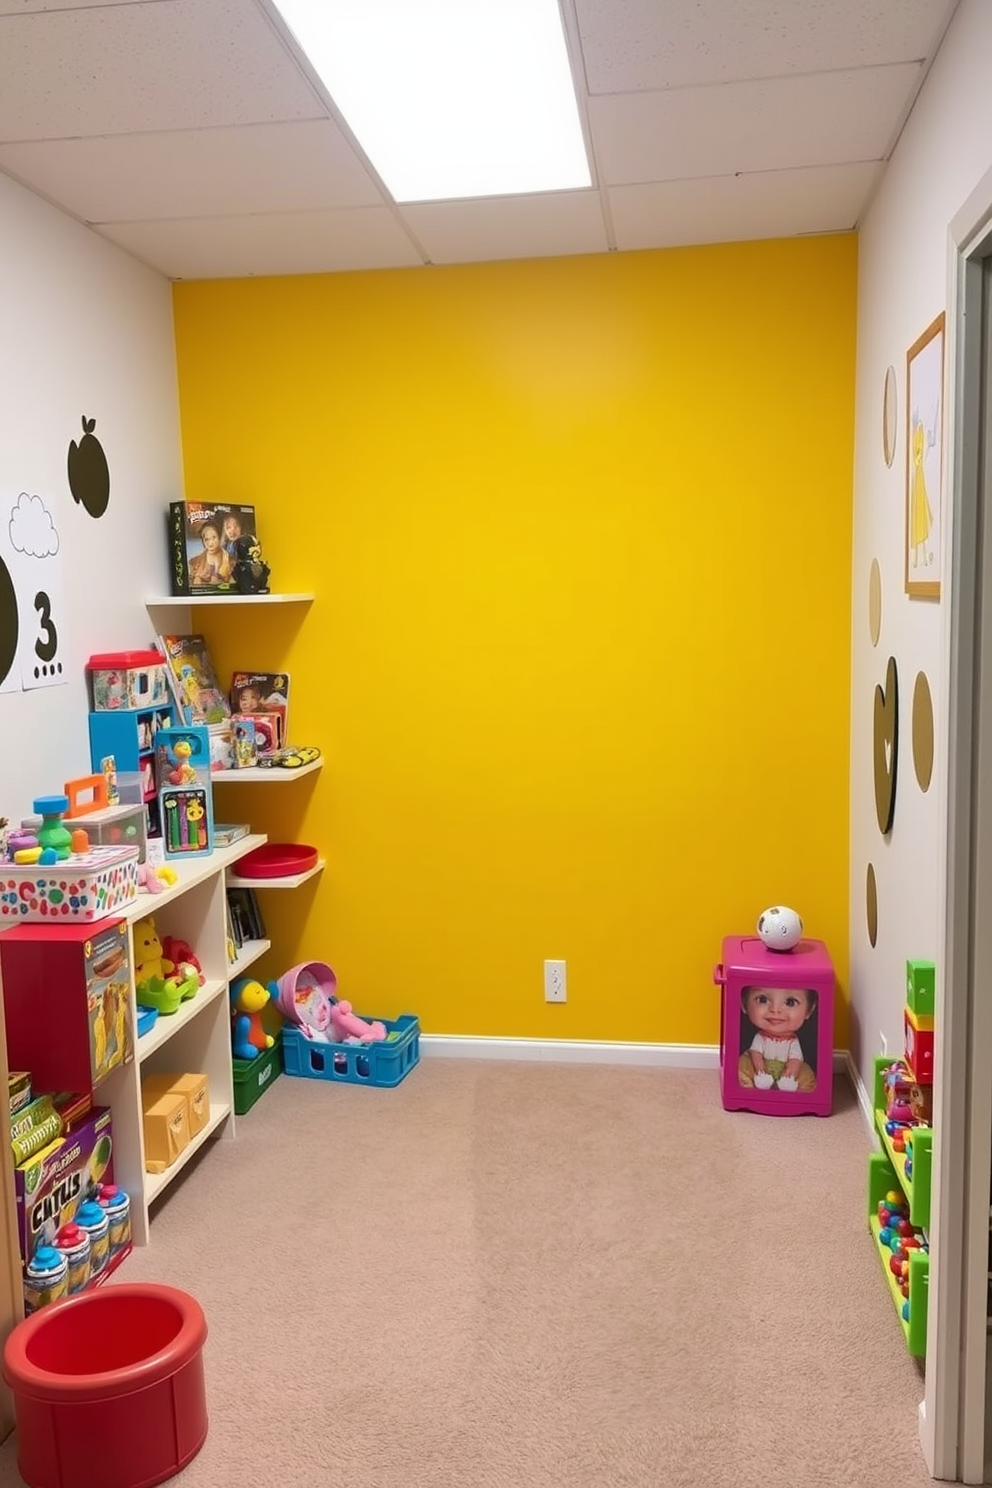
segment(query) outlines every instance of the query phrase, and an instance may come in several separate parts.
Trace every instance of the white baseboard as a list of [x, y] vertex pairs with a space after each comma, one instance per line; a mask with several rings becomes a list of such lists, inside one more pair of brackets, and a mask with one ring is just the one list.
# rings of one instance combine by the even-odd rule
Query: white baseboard
[[845, 1065], [846, 1071], [857, 1096], [860, 1109], [870, 1136], [875, 1147], [880, 1148], [881, 1142], [875, 1125], [873, 1105], [871, 1095], [864, 1084], [852, 1057], [848, 1051], [844, 1051]]
[[[593, 1063], [715, 1070], [719, 1068], [719, 1046], [712, 1045], [541, 1039], [421, 1034], [420, 1051], [431, 1056], [477, 1059], [540, 1061], [562, 1063]], [[847, 1051], [834, 1051], [834, 1068], [856, 1079], [856, 1072]], [[867, 1109], [870, 1122], [871, 1110], [869, 1102]]]

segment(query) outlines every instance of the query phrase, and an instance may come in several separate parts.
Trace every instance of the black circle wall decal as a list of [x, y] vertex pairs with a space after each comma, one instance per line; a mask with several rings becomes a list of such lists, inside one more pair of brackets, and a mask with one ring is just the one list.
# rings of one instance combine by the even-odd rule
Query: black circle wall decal
[[67, 460], [68, 481], [74, 501], [82, 506], [93, 518], [99, 518], [106, 512], [110, 495], [110, 474], [104, 450], [95, 433], [96, 420], [82, 416], [83, 436], [77, 445], [75, 440], [70, 442]]
[[866, 920], [869, 943], [872, 948], [876, 946], [878, 926], [878, 904], [876, 874], [873, 865], [869, 862], [866, 877]]
[[12, 578], [5, 563], [0, 556], [0, 682], [4, 681], [11, 671], [18, 651], [19, 627], [17, 601]]
[[880, 831], [885, 835], [890, 831], [894, 815], [898, 757], [898, 677], [895, 657], [888, 658], [885, 686], [876, 686], [874, 696], [873, 721], [873, 758], [876, 813]]

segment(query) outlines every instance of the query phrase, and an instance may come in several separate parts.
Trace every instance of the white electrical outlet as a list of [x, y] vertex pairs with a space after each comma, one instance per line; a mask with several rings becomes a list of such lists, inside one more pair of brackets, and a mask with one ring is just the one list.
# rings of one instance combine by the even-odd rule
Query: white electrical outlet
[[879, 1032], [879, 1045], [882, 1056], [887, 1056], [888, 1049], [887, 1038], [884, 1032]]
[[551, 1003], [565, 1003], [567, 999], [566, 960], [546, 959], [544, 963], [544, 979], [545, 1001]]

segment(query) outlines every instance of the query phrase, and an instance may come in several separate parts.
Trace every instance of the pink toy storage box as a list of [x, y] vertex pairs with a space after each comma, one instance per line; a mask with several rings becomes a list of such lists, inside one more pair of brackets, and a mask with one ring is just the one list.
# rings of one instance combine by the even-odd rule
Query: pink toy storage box
[[[730, 936], [723, 939], [723, 959], [714, 972], [714, 982], [721, 987], [720, 1081], [723, 1107], [728, 1110], [744, 1109], [770, 1115], [831, 1114], [833, 1075], [833, 1025], [835, 973], [825, 944], [805, 937], [791, 952], [770, 951], [757, 936]], [[794, 1076], [781, 1067], [784, 1058], [799, 1066]], [[760, 1054], [760, 1074], [753, 1055]]]

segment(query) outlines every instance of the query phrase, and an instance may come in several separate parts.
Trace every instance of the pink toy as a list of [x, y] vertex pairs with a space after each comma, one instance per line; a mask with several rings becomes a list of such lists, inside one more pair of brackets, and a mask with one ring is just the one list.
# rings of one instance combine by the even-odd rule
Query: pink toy
[[835, 973], [825, 944], [804, 937], [787, 955], [768, 950], [757, 936], [727, 936], [723, 942], [723, 958], [713, 975], [721, 990], [720, 1079], [723, 1108], [730, 1110], [744, 1109], [769, 1115], [831, 1114], [833, 1078], [833, 1018]]
[[296, 965], [278, 979], [275, 1004], [282, 1016], [298, 1027], [306, 1038], [320, 1042], [334, 1042], [331, 1032], [331, 1011], [334, 1004], [337, 981], [335, 973], [326, 963], [310, 962]]
[[366, 1043], [386, 1039], [386, 1027], [377, 1020], [371, 1023], [367, 1022], [353, 1013], [350, 1001], [334, 1001], [330, 1007], [330, 1017], [334, 1042], [346, 1042], [356, 1040], [360, 1043]]
[[337, 1000], [337, 978], [330, 966], [319, 961], [296, 965], [278, 979], [275, 1005], [287, 1020], [299, 1027], [304, 1036], [313, 1041], [331, 1043], [339, 1042], [366, 1043], [385, 1039], [388, 1034], [383, 1024], [377, 1021], [370, 1023], [353, 1013], [351, 1002]]
[[152, 894], [161, 893], [165, 887], [164, 883], [159, 878], [154, 867], [150, 862], [138, 863], [137, 872], [137, 881], [139, 890]]

